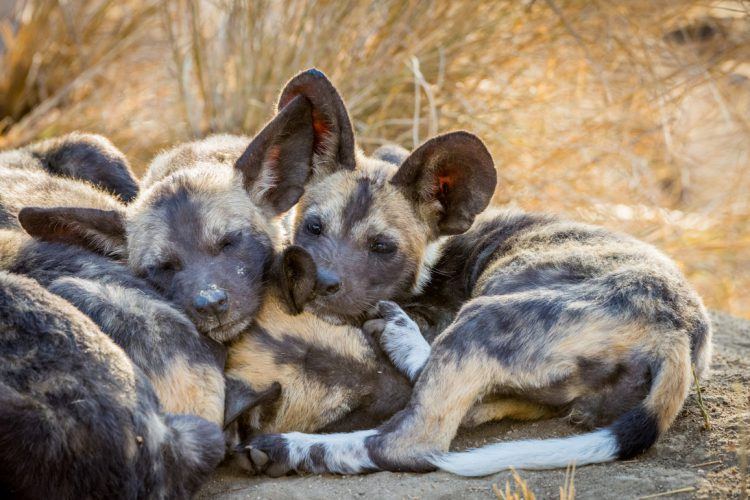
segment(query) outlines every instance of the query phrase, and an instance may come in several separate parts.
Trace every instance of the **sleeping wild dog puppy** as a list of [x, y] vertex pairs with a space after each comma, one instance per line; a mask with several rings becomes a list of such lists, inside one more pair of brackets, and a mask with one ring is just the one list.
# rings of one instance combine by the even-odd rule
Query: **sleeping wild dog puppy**
[[155, 158], [142, 182], [140, 195], [126, 207], [83, 211], [69, 208], [25, 208], [19, 215], [23, 227], [35, 237], [52, 242], [74, 242], [102, 254], [126, 258], [130, 269], [180, 308], [196, 326], [199, 332], [218, 342], [229, 342], [249, 325], [258, 309], [267, 271], [271, 263], [273, 251], [280, 241], [276, 218], [297, 202], [309, 177], [313, 147], [312, 114], [308, 100], [302, 95], [288, 105], [253, 138], [223, 135], [177, 146]]
[[[508, 467], [541, 468], [593, 463], [632, 457], [649, 448], [674, 420], [689, 391], [693, 363], [699, 376], [706, 370], [710, 356], [711, 327], [700, 299], [671, 260], [652, 247], [627, 236], [545, 215], [502, 210], [473, 219], [487, 205], [495, 186], [494, 162], [480, 140], [467, 133], [452, 133], [428, 141], [400, 161], [399, 167], [356, 154], [352, 130], [340, 97], [321, 73], [300, 74], [282, 93], [282, 103], [301, 93], [316, 105], [316, 141], [327, 143], [326, 154], [314, 157], [315, 177], [299, 203], [293, 229], [294, 243], [308, 250], [319, 267], [342, 278], [339, 292], [315, 298], [314, 310], [343, 321], [356, 321], [381, 300], [396, 299], [419, 323], [419, 327], [393, 303], [380, 303], [382, 344], [396, 365], [415, 381], [409, 405], [378, 428], [349, 434], [315, 435], [296, 433], [265, 435], [250, 440], [249, 447], [257, 469], [352, 473], [378, 470], [425, 471], [438, 468], [464, 475], [485, 475]], [[501, 443], [466, 452], [447, 451], [460, 423], [471, 425], [498, 418], [537, 418], [566, 410], [600, 430], [562, 439]], [[426, 244], [442, 235], [450, 235], [432, 256]], [[315, 101], [327, 96], [325, 107]]]
[[[57, 207], [72, 205], [69, 209], [85, 214], [102, 210], [122, 210], [123, 206], [118, 199], [92, 185], [73, 179], [49, 174], [62, 169], [55, 163], [47, 160], [46, 168], [25, 153], [31, 150], [46, 158], [61, 157], [45, 153], [41, 145], [35, 144], [23, 150], [0, 153], [0, 175], [0, 268], [33, 278], [50, 291], [68, 300], [91, 319], [122, 348], [150, 379], [165, 409], [174, 413], [192, 413], [217, 423], [223, 422], [225, 400], [232, 403], [233, 395], [230, 389], [226, 398], [223, 371], [225, 352], [220, 345], [200, 335], [185, 315], [170, 305], [150, 286], [120, 263], [77, 246], [74, 241], [46, 242], [32, 239], [19, 228], [18, 215], [26, 205]], [[79, 136], [68, 136], [68, 142], [57, 140], [43, 142], [63, 151], [87, 150], [85, 169], [70, 161], [66, 171], [103, 172], [111, 169], [110, 156], [118, 156], [106, 149], [98, 156], [87, 149], [103, 141], [86, 136], [82, 145], [78, 145]]]
[[163, 414], [149, 382], [125, 354], [86, 317], [65, 301], [49, 293], [34, 280], [0, 271], [0, 492], [4, 497], [37, 498], [190, 498], [223, 457], [223, 440], [219, 427], [196, 416]]
[[382, 352], [359, 328], [345, 325], [334, 326], [303, 310], [305, 305], [318, 293], [324, 293], [331, 284], [325, 275], [319, 274], [309, 254], [299, 247], [290, 246], [277, 258], [269, 274], [269, 283], [259, 312], [251, 326], [229, 346], [226, 371], [229, 379], [240, 379], [256, 392], [258, 400], [262, 402], [240, 419], [240, 435], [247, 437], [258, 432], [313, 431], [339, 431], [369, 428], [380, 423], [405, 406], [412, 390], [407, 379], [394, 369]]

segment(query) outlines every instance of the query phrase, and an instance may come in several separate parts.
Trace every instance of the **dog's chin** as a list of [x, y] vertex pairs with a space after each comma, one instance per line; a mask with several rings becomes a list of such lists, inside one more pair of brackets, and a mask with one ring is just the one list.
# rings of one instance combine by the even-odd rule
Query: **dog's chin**
[[200, 333], [218, 342], [223, 343], [232, 340], [249, 327], [252, 321], [252, 316], [242, 316], [242, 317], [222, 323], [215, 323], [204, 325], [198, 328]]

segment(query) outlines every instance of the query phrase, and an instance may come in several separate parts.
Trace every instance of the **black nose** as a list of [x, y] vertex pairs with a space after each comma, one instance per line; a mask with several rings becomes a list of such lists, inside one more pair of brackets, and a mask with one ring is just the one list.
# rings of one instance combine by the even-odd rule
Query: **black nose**
[[193, 305], [195, 310], [201, 314], [212, 314], [217, 315], [226, 312], [228, 308], [228, 301], [226, 292], [221, 289], [213, 287], [202, 290], [193, 298]]
[[317, 274], [316, 290], [321, 295], [331, 295], [337, 292], [340, 288], [341, 284], [338, 276], [334, 273], [328, 270], [322, 269], [318, 269]]

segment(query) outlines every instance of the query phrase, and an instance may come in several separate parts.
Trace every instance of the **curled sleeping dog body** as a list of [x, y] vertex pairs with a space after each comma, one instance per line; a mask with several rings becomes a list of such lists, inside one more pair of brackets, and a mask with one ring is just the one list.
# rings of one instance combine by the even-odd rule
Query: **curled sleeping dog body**
[[30, 144], [22, 148], [0, 152], [0, 167], [29, 171], [45, 172], [56, 177], [73, 179], [88, 183], [110, 194], [117, 196], [121, 202], [130, 203], [138, 194], [139, 186], [126, 157], [106, 138], [99, 135], [74, 132], [59, 137]]
[[[420, 334], [418, 326], [394, 305], [381, 302], [382, 327], [381, 344], [396, 366], [416, 382], [410, 406], [369, 434], [341, 435], [334, 437], [292, 434], [262, 436], [250, 442], [253, 448], [267, 453], [276, 473], [289, 469], [354, 473], [376, 470], [430, 470], [438, 468], [463, 475], [486, 475], [508, 467], [531, 468], [562, 467], [573, 461], [578, 465], [631, 457], [648, 448], [668, 428], [683, 403], [689, 387], [691, 363], [703, 375], [710, 359], [710, 327], [700, 300], [681, 277], [672, 263], [653, 249], [627, 237], [548, 217], [504, 211], [477, 223], [477, 227], [446, 248], [454, 257], [445, 256], [439, 263], [446, 270], [458, 262], [480, 262], [471, 250], [485, 234], [517, 228], [504, 252], [494, 254], [495, 263], [467, 281], [490, 293], [476, 296], [460, 306], [453, 323], [430, 346]], [[501, 443], [466, 452], [446, 452], [459, 423], [472, 425], [501, 418], [536, 418], [564, 411], [600, 430], [586, 434], [558, 439]], [[421, 304], [417, 297], [410, 305], [417, 311], [429, 311], [440, 299], [427, 285]], [[589, 263], [607, 259], [607, 265]]]
[[[316, 298], [314, 310], [356, 324], [378, 301], [395, 299], [417, 323], [423, 336], [432, 342], [429, 349], [412, 334], [385, 333], [382, 344], [399, 367], [416, 381], [409, 405], [372, 432], [331, 435], [276, 434], [257, 437], [249, 441], [263, 469], [353, 473], [377, 469], [411, 471], [443, 469], [466, 475], [485, 474], [508, 467], [559, 467], [573, 461], [580, 465], [633, 456], [650, 447], [671, 424], [688, 394], [692, 362], [702, 376], [710, 358], [711, 330], [702, 302], [671, 260], [650, 246], [623, 235], [546, 215], [503, 210], [476, 217], [488, 204], [496, 183], [493, 162], [479, 139], [466, 133], [447, 134], [426, 142], [409, 155], [399, 155], [400, 166], [356, 153], [351, 125], [340, 97], [320, 72], [306, 72], [294, 78], [282, 93], [280, 105], [297, 95], [307, 95], [323, 124], [313, 128], [328, 148], [313, 157], [313, 179], [300, 200], [292, 226], [293, 242], [309, 251], [318, 267], [341, 277], [340, 292]], [[559, 440], [498, 444], [468, 452], [447, 453], [459, 424], [505, 418], [538, 418], [566, 411], [599, 431]], [[448, 235], [426, 281], [421, 279], [429, 243]]]

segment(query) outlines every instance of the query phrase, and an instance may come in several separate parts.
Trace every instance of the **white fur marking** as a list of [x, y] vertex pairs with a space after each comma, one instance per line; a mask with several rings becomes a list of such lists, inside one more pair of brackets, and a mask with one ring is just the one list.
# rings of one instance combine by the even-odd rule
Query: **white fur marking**
[[610, 430], [605, 429], [594, 432], [576, 436], [555, 439], [514, 441], [494, 444], [463, 452], [447, 453], [429, 459], [432, 464], [441, 469], [462, 476], [485, 476], [511, 467], [523, 469], [545, 469], [565, 467], [572, 463], [582, 465], [612, 461], [617, 457], [618, 447], [616, 439]]
[[441, 237], [436, 240], [428, 244], [424, 251], [415, 282], [412, 288], [412, 294], [419, 294], [430, 280], [432, 268], [441, 256], [443, 251], [443, 247], [447, 240], [447, 237]]
[[[368, 470], [376, 469], [375, 465], [371, 460], [365, 445], [365, 438], [377, 434], [377, 430], [365, 430], [349, 433], [324, 434], [320, 435], [295, 432], [283, 434], [288, 449], [290, 465], [294, 467], [300, 467], [311, 472], [330, 472], [346, 474], [359, 473]], [[314, 467], [309, 458], [312, 445], [321, 444], [325, 447], [325, 468], [317, 471], [318, 467]]]
[[[386, 321], [386, 325], [381, 337], [380, 343], [383, 349], [388, 355], [392, 363], [413, 382], [429, 358], [431, 351], [431, 347], [421, 334], [418, 325], [402, 310], [401, 313]], [[406, 326], [397, 326], [396, 321], [400, 319], [406, 322]]]

